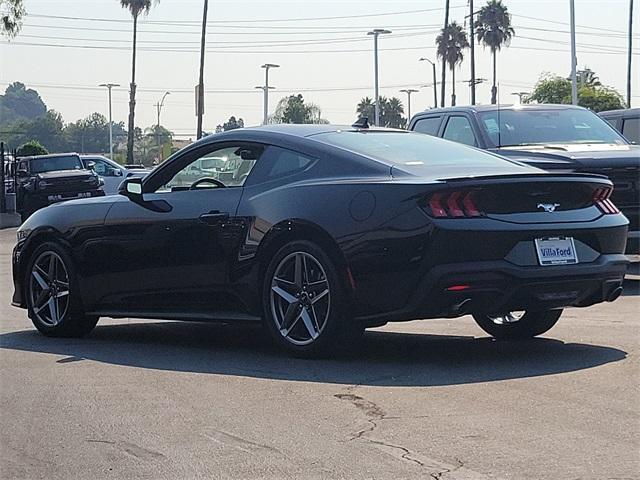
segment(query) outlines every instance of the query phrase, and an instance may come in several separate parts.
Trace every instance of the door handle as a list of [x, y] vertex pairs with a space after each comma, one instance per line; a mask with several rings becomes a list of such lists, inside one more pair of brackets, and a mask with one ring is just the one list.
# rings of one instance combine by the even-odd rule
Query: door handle
[[229, 219], [229, 214], [224, 212], [215, 211], [211, 211], [211, 212], [200, 215], [199, 218], [201, 222], [211, 225], [215, 225]]

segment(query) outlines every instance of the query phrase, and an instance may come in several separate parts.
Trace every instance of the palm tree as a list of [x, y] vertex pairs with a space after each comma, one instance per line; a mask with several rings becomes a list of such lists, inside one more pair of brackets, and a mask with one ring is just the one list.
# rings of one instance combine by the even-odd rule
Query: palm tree
[[[137, 25], [139, 16], [147, 14], [150, 10], [152, 6], [152, 0], [124, 0], [120, 0], [121, 7], [128, 9], [133, 18], [133, 45], [132, 68], [132, 75], [130, 87], [129, 115], [128, 124], [127, 163], [134, 163], [133, 155], [135, 120], [135, 107], [136, 85], [135, 81], [136, 67], [137, 33]], [[153, 0], [156, 4], [161, 0]]]
[[357, 106], [356, 111], [360, 119], [365, 117], [372, 121], [374, 117], [374, 104], [372, 99], [368, 96], [361, 99]]
[[502, 2], [502, 0], [490, 0], [485, 6], [480, 9], [474, 26], [477, 39], [486, 47], [490, 47], [493, 58], [493, 81], [491, 97], [491, 103], [496, 105], [497, 101], [496, 70], [496, 55], [503, 45], [508, 46], [515, 32], [511, 25], [511, 17], [506, 6]]
[[447, 27], [443, 29], [436, 39], [437, 49], [437, 56], [442, 59], [444, 63], [448, 65], [452, 73], [452, 88], [451, 105], [456, 106], [455, 81], [455, 67], [463, 61], [463, 50], [469, 47], [467, 35], [462, 26], [452, 21]]
[[383, 125], [387, 127], [396, 128], [404, 128], [406, 125], [406, 118], [403, 117], [404, 109], [401, 100], [396, 97], [392, 97], [388, 99], [387, 98], [383, 104], [384, 120]]

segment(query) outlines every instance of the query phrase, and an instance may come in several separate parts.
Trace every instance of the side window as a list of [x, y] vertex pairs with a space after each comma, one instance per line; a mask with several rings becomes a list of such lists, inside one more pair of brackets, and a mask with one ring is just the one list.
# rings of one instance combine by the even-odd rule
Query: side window
[[460, 143], [472, 146], [476, 146], [477, 144], [472, 128], [468, 119], [462, 116], [453, 116], [448, 119], [444, 132], [443, 138]]
[[18, 163], [18, 167], [17, 170], [23, 170], [27, 171], [29, 170], [28, 166], [28, 162], [26, 161], [22, 161]]
[[272, 179], [285, 176], [291, 175], [302, 171], [313, 162], [313, 159], [294, 151], [281, 148], [280, 147], [270, 146], [265, 153], [264, 160], [267, 167], [264, 180]]
[[628, 118], [623, 121], [622, 133], [625, 137], [628, 140], [636, 143], [640, 143], [640, 118]]
[[182, 168], [171, 176], [165, 184], [156, 189], [157, 193], [172, 191], [188, 190], [198, 183], [194, 188], [205, 188], [238, 187], [244, 185], [246, 179], [264, 150], [262, 146], [244, 146], [236, 145], [217, 149], [193, 158]]
[[412, 130], [421, 133], [428, 134], [433, 136], [437, 136], [439, 128], [441, 121], [441, 117], [440, 116], [436, 117], [430, 117], [418, 120], [414, 126]]
[[107, 165], [107, 163], [99, 159], [90, 159], [87, 161], [91, 161], [94, 162], [94, 166], [93, 170], [100, 176], [111, 176], [112, 174], [112, 169], [111, 167]]

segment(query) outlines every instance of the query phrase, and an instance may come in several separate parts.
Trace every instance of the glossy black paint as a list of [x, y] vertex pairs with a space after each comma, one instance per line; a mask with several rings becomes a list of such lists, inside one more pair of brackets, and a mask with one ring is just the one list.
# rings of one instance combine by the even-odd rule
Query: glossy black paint
[[[20, 240], [14, 251], [14, 305], [24, 307], [24, 275], [32, 251], [43, 241], [54, 240], [67, 248], [76, 262], [85, 312], [103, 316], [181, 319], [259, 319], [262, 314], [260, 298], [265, 267], [278, 248], [295, 239], [307, 239], [318, 244], [330, 255], [351, 293], [353, 313], [373, 325], [387, 321], [462, 315], [455, 307], [463, 298], [444, 289], [461, 278], [480, 287], [466, 294], [477, 300], [476, 309], [525, 307], [534, 303], [539, 307], [584, 306], [604, 300], [608, 292], [620, 284], [627, 263], [623, 251], [628, 223], [623, 215], [603, 215], [594, 205], [570, 212], [532, 212], [464, 219], [433, 219], [419, 206], [428, 193], [445, 188], [499, 187], [507, 184], [540, 188], [555, 182], [571, 188], [612, 185], [605, 177], [564, 174], [551, 175], [516, 162], [504, 161], [504, 168], [490, 171], [441, 167], [417, 172], [409, 167], [393, 165], [321, 142], [315, 134], [337, 130], [331, 126], [277, 126], [236, 130], [210, 136], [177, 153], [143, 180], [144, 201], [122, 195], [68, 202], [38, 211], [19, 229]], [[268, 148], [273, 145], [294, 151], [313, 159], [303, 170], [289, 176], [267, 177], [268, 162], [257, 162], [243, 187], [152, 193], [173, 170], [215, 145], [233, 144], [239, 142]], [[590, 261], [573, 266], [538, 267], [530, 255], [534, 237], [572, 235]], [[550, 288], [578, 290], [572, 298], [545, 298], [543, 293]], [[152, 207], [160, 203], [169, 206], [165, 209]]]

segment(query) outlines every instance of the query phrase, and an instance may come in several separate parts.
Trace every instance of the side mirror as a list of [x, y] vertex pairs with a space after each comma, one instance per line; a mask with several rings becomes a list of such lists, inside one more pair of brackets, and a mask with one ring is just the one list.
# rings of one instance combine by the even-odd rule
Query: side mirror
[[142, 179], [135, 177], [130, 177], [123, 181], [121, 185], [119, 186], [118, 193], [127, 197], [133, 200], [142, 200]]
[[123, 174], [121, 170], [117, 169], [113, 168], [115, 169], [112, 169], [112, 175], [115, 176], [119, 177], [123, 176]]
[[91, 161], [86, 161], [85, 164], [85, 168], [89, 170], [93, 170], [95, 166], [95, 162]]

